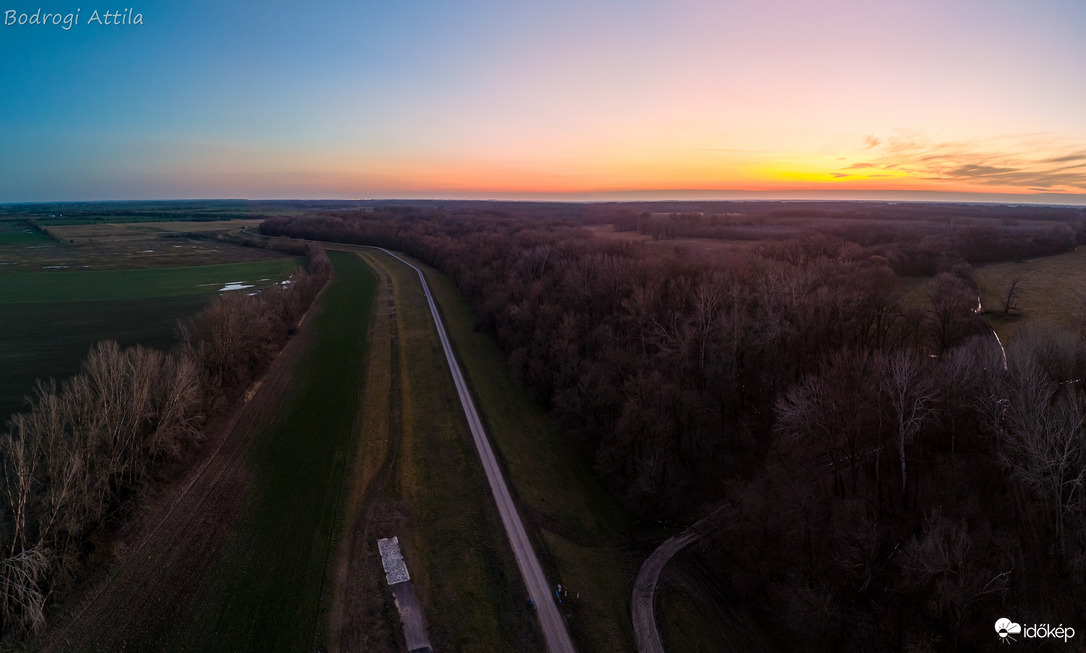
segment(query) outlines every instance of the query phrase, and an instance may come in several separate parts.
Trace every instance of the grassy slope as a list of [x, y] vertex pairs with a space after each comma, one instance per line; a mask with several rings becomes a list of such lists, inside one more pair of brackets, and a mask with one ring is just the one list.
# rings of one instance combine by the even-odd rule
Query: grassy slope
[[549, 577], [570, 591], [570, 598], [579, 592], [582, 599], [566, 601], [563, 606], [578, 645], [583, 651], [626, 651], [634, 649], [628, 604], [629, 587], [639, 562], [622, 549], [622, 533], [632, 528], [631, 520], [602, 485], [576, 446], [562, 436], [529, 392], [515, 377], [492, 338], [474, 331], [472, 311], [449, 278], [416, 262], [426, 273], [491, 438], [517, 496], [519, 507]]
[[326, 291], [324, 310], [313, 318], [320, 335], [297, 372], [295, 393], [254, 445], [251, 460], [256, 482], [247, 510], [235, 526], [222, 554], [205, 576], [204, 587], [170, 639], [176, 650], [211, 651], [311, 651], [324, 587], [324, 572], [337, 525], [337, 512], [344, 469], [352, 441], [356, 402], [362, 380], [368, 318], [376, 280], [372, 272], [354, 255], [332, 253], [336, 276]]
[[117, 270], [35, 272], [16, 272], [0, 274], [0, 304], [50, 302], [103, 301], [189, 295], [214, 295], [223, 284], [234, 281], [245, 281], [252, 283], [263, 278], [284, 278], [299, 262], [293, 259], [279, 259], [266, 261], [182, 267]]
[[1078, 328], [1077, 320], [1086, 306], [1086, 247], [1080, 247], [1075, 252], [1017, 262], [1001, 263], [979, 267], [973, 272], [980, 288], [983, 307], [987, 311], [1001, 310], [1002, 297], [1014, 276], [1022, 277], [1020, 306], [1023, 315], [1006, 319], [988, 314], [989, 321], [1005, 344], [1011, 342], [1022, 328], [1031, 324], [1046, 324], [1066, 328]]
[[[494, 651], [541, 650], [542, 642], [535, 619], [527, 604], [527, 596], [475, 451], [416, 274], [383, 254], [370, 254], [371, 259], [388, 271], [394, 283], [398, 320], [400, 378], [401, 434], [391, 485], [383, 497], [367, 496], [366, 501], [383, 500], [387, 509], [403, 511], [399, 532], [375, 533], [376, 537], [398, 536], [421, 603], [434, 650], [490, 652]], [[364, 440], [360, 448], [372, 451], [384, 449]], [[390, 601], [387, 588], [382, 588], [383, 600]]]

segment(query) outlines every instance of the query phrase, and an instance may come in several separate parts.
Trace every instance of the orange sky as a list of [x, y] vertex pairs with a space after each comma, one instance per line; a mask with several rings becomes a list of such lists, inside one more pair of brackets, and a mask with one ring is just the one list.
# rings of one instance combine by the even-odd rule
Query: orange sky
[[357, 3], [344, 0], [315, 7], [246, 2], [148, 5], [143, 26], [109, 31], [1, 28], [0, 67], [5, 99], [0, 110], [0, 202], [90, 199], [380, 197], [565, 197], [677, 190], [782, 194], [842, 192], [1001, 194], [1086, 203], [1086, 46], [1086, 3], [1070, 0], [1017, 3], [970, 0], [919, 0], [903, 3], [858, 0], [730, 2], [726, 0], [553, 0], [545, 5], [503, 1]]

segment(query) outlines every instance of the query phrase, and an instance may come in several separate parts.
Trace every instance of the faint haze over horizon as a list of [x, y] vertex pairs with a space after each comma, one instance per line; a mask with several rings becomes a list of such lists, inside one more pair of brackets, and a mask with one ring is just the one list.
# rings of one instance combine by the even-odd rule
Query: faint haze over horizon
[[[1086, 205], [1086, 4], [1075, 0], [1041, 0], [1032, 3], [954, 0], [895, 3], [859, 0], [731, 2], [724, 0], [553, 0], [545, 4], [507, 0], [378, 0], [326, 2], [128, 2], [143, 25], [89, 24], [92, 7], [72, 2], [11, 1], [0, 13], [0, 202], [227, 198], [276, 199], [369, 198], [597, 201], [671, 199], [856, 199], [1029, 203]], [[43, 13], [79, 16], [72, 26], [18, 24], [18, 17]]]

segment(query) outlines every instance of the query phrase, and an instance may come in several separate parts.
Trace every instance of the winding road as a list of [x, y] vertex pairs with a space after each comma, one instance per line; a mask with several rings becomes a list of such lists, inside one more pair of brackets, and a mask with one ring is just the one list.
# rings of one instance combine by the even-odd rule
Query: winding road
[[478, 453], [518, 565], [530, 595], [534, 598], [548, 650], [552, 653], [572, 653], [575, 649], [565, 623], [553, 600], [549, 599], [553, 591], [544, 574], [524, 527], [494, 454], [463, 374], [455, 357], [443, 323], [422, 270], [391, 251], [374, 247], [415, 270], [419, 277], [462, 406]]

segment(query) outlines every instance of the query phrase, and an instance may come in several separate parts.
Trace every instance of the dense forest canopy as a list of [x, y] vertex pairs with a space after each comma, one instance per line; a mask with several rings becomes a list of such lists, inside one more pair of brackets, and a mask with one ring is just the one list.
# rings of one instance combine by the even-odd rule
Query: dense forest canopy
[[[798, 650], [955, 650], [982, 641], [996, 616], [1012, 608], [1021, 619], [1081, 621], [1086, 596], [1086, 333], [1037, 330], [1019, 338], [1006, 354], [980, 316], [971, 265], [1067, 252], [1086, 239], [1083, 210], [985, 206], [720, 204], [666, 213], [657, 206], [597, 205], [545, 210], [480, 205], [449, 209], [388, 206], [267, 219], [261, 234], [382, 246], [409, 253], [451, 276], [474, 308], [478, 327], [495, 337], [517, 374], [530, 386], [628, 507], [645, 518], [689, 521], [716, 508], [720, 522], [695, 548], [716, 581], [750, 608], [785, 626], [779, 643]], [[705, 254], [596, 236], [590, 227], [602, 223], [662, 240], [677, 238], [756, 240], [755, 247]], [[904, 276], [934, 277], [926, 298], [906, 301], [900, 288]]]

